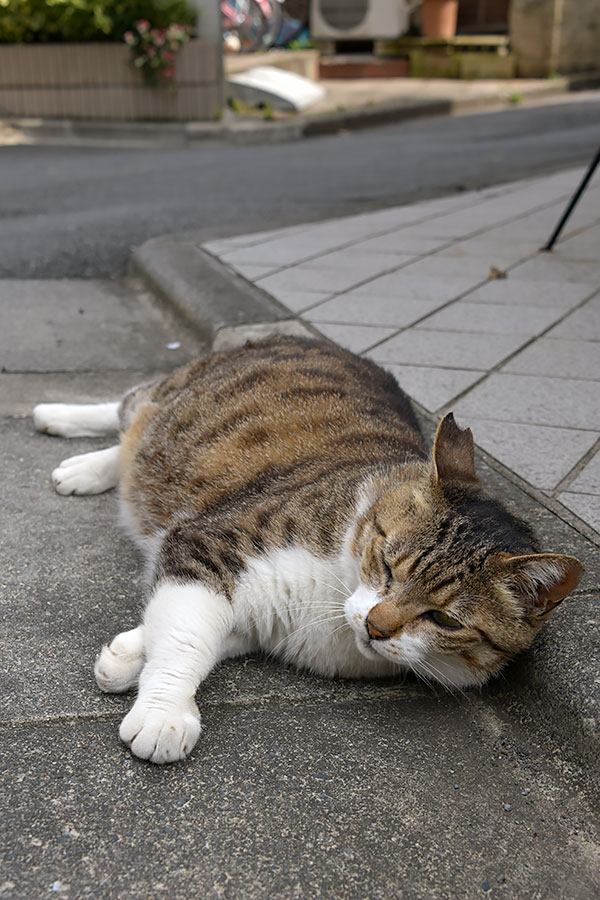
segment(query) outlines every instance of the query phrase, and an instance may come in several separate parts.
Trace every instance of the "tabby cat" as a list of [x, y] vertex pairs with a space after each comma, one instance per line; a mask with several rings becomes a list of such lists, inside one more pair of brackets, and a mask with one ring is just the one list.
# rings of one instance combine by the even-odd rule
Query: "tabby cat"
[[459, 429], [450, 413], [439, 424], [430, 458], [426, 452], [410, 403], [391, 376], [373, 363], [322, 341], [276, 336], [195, 361], [158, 381], [135, 388], [119, 403], [88, 405], [41, 404], [33, 411], [37, 430], [68, 437], [122, 431], [119, 446], [66, 459], [51, 475], [60, 494], [93, 494], [119, 485], [122, 521], [145, 555], [151, 591], [141, 626], [117, 635], [100, 653], [95, 668], [97, 683], [104, 692], [124, 692], [137, 685], [137, 699], [120, 726], [120, 736], [136, 756], [162, 764], [183, 758], [192, 750], [201, 730], [195, 690], [220, 660], [261, 650], [326, 676], [386, 677], [405, 669], [454, 689], [483, 683], [517, 653], [530, 645], [542, 622], [578, 582], [583, 569], [574, 557], [541, 553], [531, 528], [486, 494], [475, 472], [472, 432]]

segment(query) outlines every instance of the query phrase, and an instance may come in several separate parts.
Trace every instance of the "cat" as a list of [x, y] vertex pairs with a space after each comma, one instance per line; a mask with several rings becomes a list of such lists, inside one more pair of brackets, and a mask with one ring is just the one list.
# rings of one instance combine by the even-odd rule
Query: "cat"
[[103, 646], [95, 665], [96, 682], [104, 692], [123, 692], [137, 686], [137, 699], [120, 726], [120, 736], [136, 756], [161, 764], [183, 759], [192, 751], [201, 730], [195, 695], [198, 687], [221, 659], [261, 651], [325, 676], [370, 678], [391, 676], [403, 669], [456, 690], [483, 683], [529, 645], [543, 622], [578, 582], [584, 567], [572, 556], [542, 553], [531, 528], [485, 492], [475, 472], [472, 431], [459, 428], [450, 412], [440, 421], [429, 456], [409, 400], [391, 375], [372, 362], [324, 341], [278, 336], [199, 359], [155, 382], [136, 387], [119, 403], [87, 405], [41, 404], [33, 410], [36, 429], [65, 437], [121, 432], [120, 445], [66, 459], [51, 475], [59, 494], [94, 494], [119, 486], [122, 523], [145, 555], [150, 592], [142, 623]]

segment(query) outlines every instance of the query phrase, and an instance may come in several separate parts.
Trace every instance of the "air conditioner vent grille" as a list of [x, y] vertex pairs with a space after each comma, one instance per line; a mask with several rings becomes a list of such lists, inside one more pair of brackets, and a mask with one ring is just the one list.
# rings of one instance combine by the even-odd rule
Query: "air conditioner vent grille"
[[331, 28], [341, 31], [348, 31], [357, 27], [361, 24], [366, 17], [369, 9], [369, 0], [350, 0], [350, 2], [340, 2], [340, 0], [321, 0], [319, 5], [322, 18]]

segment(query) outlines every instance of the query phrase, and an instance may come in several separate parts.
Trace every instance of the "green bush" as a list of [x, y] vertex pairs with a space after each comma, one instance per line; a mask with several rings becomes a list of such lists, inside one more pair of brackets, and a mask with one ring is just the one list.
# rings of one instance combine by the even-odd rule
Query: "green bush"
[[138, 20], [147, 19], [153, 27], [163, 28], [174, 22], [193, 25], [195, 14], [185, 0], [0, 0], [0, 42], [40, 42], [121, 40], [123, 36]]

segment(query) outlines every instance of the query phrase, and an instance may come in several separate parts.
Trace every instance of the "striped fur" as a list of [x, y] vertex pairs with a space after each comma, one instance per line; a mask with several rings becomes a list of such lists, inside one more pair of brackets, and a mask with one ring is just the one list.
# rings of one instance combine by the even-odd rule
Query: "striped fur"
[[583, 566], [572, 557], [541, 553], [532, 529], [485, 493], [475, 472], [472, 432], [458, 428], [451, 414], [440, 422], [431, 454], [427, 454], [410, 403], [391, 376], [372, 363], [324, 342], [277, 337], [194, 362], [155, 383], [138, 386], [118, 406], [86, 407], [44, 404], [34, 410], [36, 427], [54, 434], [91, 433], [121, 427], [121, 446], [67, 460], [52, 474], [60, 493], [96, 493], [120, 484], [123, 523], [144, 551], [152, 590], [141, 626], [120, 635], [102, 649], [94, 669], [101, 690], [117, 692], [138, 686], [136, 703], [121, 724], [120, 735], [135, 755], [162, 763], [184, 758], [195, 744], [201, 729], [194, 697], [198, 685], [222, 658], [260, 650], [327, 676], [383, 677], [405, 669], [454, 689], [483, 683], [515, 654], [529, 646], [541, 624], [579, 580]]
[[[182, 583], [199, 582], [231, 599], [250, 562], [285, 548], [298, 547], [321, 559], [338, 560], [348, 533], [363, 585], [369, 585], [377, 599], [369, 618], [373, 631], [390, 637], [398, 632], [421, 635], [434, 651], [460, 657], [474, 682], [480, 683], [531, 642], [547, 610], [530, 599], [544, 591], [532, 578], [508, 568], [507, 560], [517, 557], [535, 561], [540, 550], [531, 528], [484, 492], [474, 470], [472, 436], [447, 417], [438, 430], [432, 456], [429, 460], [410, 404], [391, 376], [372, 363], [329, 344], [297, 338], [277, 337], [194, 362], [159, 382], [134, 389], [122, 403], [121, 494], [129, 519], [143, 538], [161, 534], [161, 544], [154, 561], [153, 582], [174, 579]], [[582, 566], [570, 557], [554, 557], [554, 584], [574, 586]], [[453, 630], [438, 627], [429, 614], [437, 609], [451, 612], [463, 627]], [[385, 628], [376, 628], [385, 603]], [[366, 495], [362, 516], [354, 513]]]

